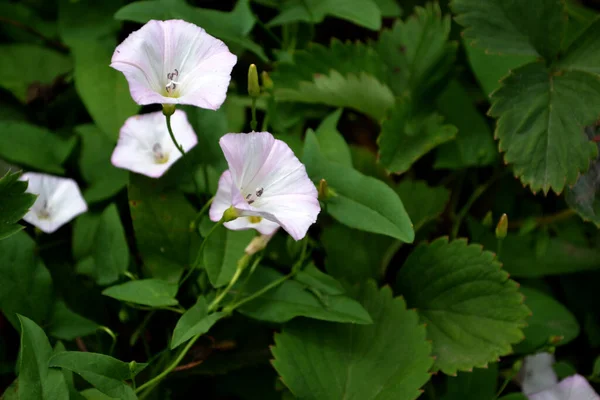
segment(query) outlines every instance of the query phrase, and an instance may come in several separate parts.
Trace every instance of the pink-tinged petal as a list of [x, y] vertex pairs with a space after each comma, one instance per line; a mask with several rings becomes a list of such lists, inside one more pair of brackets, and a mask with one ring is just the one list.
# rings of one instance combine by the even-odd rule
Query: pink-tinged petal
[[[114, 166], [155, 178], [162, 176], [177, 160], [181, 158], [181, 154], [172, 141], [166, 125], [166, 119], [162, 112], [157, 112], [130, 117], [121, 128], [118, 142], [110, 160]], [[176, 110], [171, 117], [171, 123], [176, 140], [187, 152], [197, 144], [197, 137], [184, 111]]]
[[80, 190], [76, 182], [72, 179], [53, 176], [45, 174], [29, 172], [22, 175], [20, 179], [28, 182], [27, 192], [38, 195], [35, 203], [23, 219], [46, 233], [52, 233], [70, 221], [77, 216], [87, 211], [88, 207], [84, 200]]
[[519, 374], [523, 393], [528, 394], [536, 393], [553, 386], [558, 383], [558, 378], [552, 367], [555, 361], [554, 355], [549, 353], [544, 352], [525, 357], [522, 369]]
[[529, 400], [600, 400], [600, 396], [596, 393], [587, 380], [582, 375], [575, 375], [564, 379], [558, 384], [541, 392], [527, 396]]
[[253, 222], [252, 217], [246, 217], [242, 216], [232, 221], [224, 223], [224, 226], [232, 230], [241, 230], [254, 229], [264, 235], [273, 235], [280, 225], [276, 223], [263, 218], [258, 222]]
[[284, 142], [277, 140], [268, 132], [253, 132], [248, 134], [228, 134], [221, 138], [220, 143], [230, 168], [234, 184], [240, 190], [232, 192], [232, 204], [244, 216], [260, 216], [281, 225], [296, 241], [303, 238], [310, 226], [315, 222], [320, 210], [317, 189], [309, 178], [303, 165]]
[[230, 171], [226, 169], [222, 174], [219, 180], [217, 192], [210, 207], [209, 212], [209, 217], [212, 221], [217, 222], [222, 218], [223, 214], [232, 204], [231, 199], [232, 187], [233, 183]]
[[[137, 31], [132, 33], [115, 51], [112, 58], [111, 67], [123, 72], [129, 82], [131, 95], [138, 104], [188, 104], [209, 109], [217, 109], [224, 103], [232, 69], [238, 58], [231, 53], [223, 42], [210, 35], [203, 29], [193, 24], [180, 20], [156, 21], [152, 20]], [[176, 85], [166, 90], [172, 81]]]

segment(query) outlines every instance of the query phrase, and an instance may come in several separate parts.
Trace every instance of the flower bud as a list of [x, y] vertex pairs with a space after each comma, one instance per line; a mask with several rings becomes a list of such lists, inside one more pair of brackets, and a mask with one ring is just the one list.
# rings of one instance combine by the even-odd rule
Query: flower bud
[[135, 371], [137, 367], [137, 365], [136, 361], [131, 361], [129, 364], [129, 369], [131, 374], [133, 374]]
[[318, 199], [322, 201], [326, 201], [328, 199], [337, 195], [333, 189], [329, 188], [327, 181], [325, 179], [321, 179], [319, 183], [318, 190]]
[[250, 255], [256, 254], [258, 252], [266, 248], [267, 245], [271, 238], [273, 237], [274, 233], [273, 234], [267, 235], [262, 234], [253, 238], [250, 242], [245, 249], [245, 254]]
[[482, 221], [482, 225], [486, 227], [491, 227], [493, 224], [493, 219], [492, 212], [490, 211], [488, 211], [484, 217]]
[[503, 214], [500, 219], [495, 230], [496, 238], [501, 239], [505, 238], [507, 234], [508, 224], [508, 219], [506, 214]]
[[266, 90], [271, 90], [274, 86], [273, 82], [270, 77], [266, 71], [263, 71], [261, 74], [262, 81], [263, 87]]
[[251, 64], [248, 71], [248, 92], [251, 97], [255, 98], [259, 97], [260, 93], [260, 85], [259, 85], [257, 69], [255, 64]]
[[176, 105], [174, 104], [163, 104], [163, 114], [168, 117], [174, 114], [176, 109]]
[[229, 222], [234, 220], [238, 218], [239, 214], [237, 210], [232, 206], [231, 206], [223, 213], [222, 220], [224, 222]]

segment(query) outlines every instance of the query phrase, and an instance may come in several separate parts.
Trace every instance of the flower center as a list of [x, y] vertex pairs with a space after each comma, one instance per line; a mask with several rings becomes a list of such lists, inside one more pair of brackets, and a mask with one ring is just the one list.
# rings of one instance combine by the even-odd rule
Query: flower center
[[258, 216], [249, 216], [248, 219], [250, 223], [255, 224], [260, 223], [262, 219], [262, 217]]
[[250, 204], [254, 203], [257, 199], [261, 197], [264, 191], [265, 190], [261, 187], [262, 188], [257, 188], [254, 194], [250, 193], [251, 194], [247, 194], [245, 198], [248, 204]]
[[158, 143], [156, 143], [152, 148], [153, 155], [155, 163], [159, 164], [163, 164], [169, 161], [169, 155], [167, 152], [163, 151], [162, 146]]
[[37, 212], [37, 215], [40, 220], [46, 220], [50, 219], [50, 212], [48, 208], [48, 204], [47, 201], [44, 201], [42, 208]]
[[169, 95], [172, 94], [180, 83], [175, 80], [179, 75], [178, 69], [174, 69], [173, 72], [167, 73], [167, 77], [168, 81], [165, 87], [166, 90]]

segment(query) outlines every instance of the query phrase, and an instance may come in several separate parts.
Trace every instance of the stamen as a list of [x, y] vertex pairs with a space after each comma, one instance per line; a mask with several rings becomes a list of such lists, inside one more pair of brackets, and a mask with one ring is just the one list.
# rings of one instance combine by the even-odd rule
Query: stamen
[[50, 217], [50, 213], [48, 209], [48, 205], [47, 200], [44, 200], [43, 206], [42, 207], [38, 212], [38, 218], [41, 219], [49, 219]]
[[163, 164], [167, 162], [169, 159], [169, 154], [164, 152], [160, 143], [155, 143], [152, 148], [155, 163], [159, 164]]
[[264, 191], [265, 190], [261, 187], [262, 188], [258, 188], [256, 191], [256, 195], [257, 197], [261, 197]]
[[249, 200], [252, 195], [250, 194], [249, 193], [246, 197], [246, 200]]
[[174, 69], [174, 72], [168, 73], [167, 74], [167, 79], [169, 80], [165, 88], [168, 93], [170, 93], [175, 90], [179, 82], [175, 81], [175, 80], [179, 75], [178, 69]]
[[248, 203], [250, 206], [253, 202], [254, 204], [254, 200], [249, 200]]

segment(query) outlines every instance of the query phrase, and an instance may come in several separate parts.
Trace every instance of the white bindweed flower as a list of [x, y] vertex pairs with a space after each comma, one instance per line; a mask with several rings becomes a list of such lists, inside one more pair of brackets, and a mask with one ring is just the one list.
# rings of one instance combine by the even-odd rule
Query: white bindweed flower
[[23, 219], [46, 233], [52, 233], [77, 216], [89, 210], [76, 182], [69, 178], [65, 178], [39, 173], [28, 172], [22, 175], [19, 180], [28, 181], [28, 185], [27, 192], [38, 195], [34, 204]]
[[554, 356], [548, 353], [540, 353], [525, 358], [522, 370], [520, 375], [522, 390], [527, 396], [529, 400], [600, 400], [600, 398], [585, 378], [580, 375], [574, 375], [566, 378], [559, 382], [555, 372], [552, 367], [554, 360]]
[[231, 207], [235, 209], [238, 218], [224, 224], [228, 229], [239, 230], [253, 228], [266, 235], [273, 234], [280, 225], [296, 240], [302, 239], [310, 226], [315, 222], [320, 209], [316, 188], [307, 175], [305, 167], [295, 156], [290, 148], [284, 142], [277, 140], [268, 132], [253, 132], [246, 134], [229, 133], [222, 137], [219, 142], [229, 166], [220, 178], [217, 192], [209, 212], [211, 220], [216, 221], [220, 220], [227, 209]]
[[155, 21], [151, 20], [138, 30], [134, 32], [117, 47], [112, 57], [110, 67], [123, 72], [129, 84], [131, 95], [136, 103], [141, 105], [154, 104], [188, 104], [203, 108], [215, 110], [221, 106], [225, 99], [232, 69], [238, 59], [223, 42], [210, 35], [203, 29], [193, 24], [180, 20]]
[[[119, 139], [116, 147], [112, 154], [111, 161], [114, 166], [155, 178], [161, 176], [182, 156], [170, 137], [165, 121], [165, 116], [160, 112], [156, 112], [128, 118], [120, 131]], [[186, 152], [197, 144], [197, 137], [184, 112], [177, 109], [171, 118], [172, 129], [176, 139]]]

